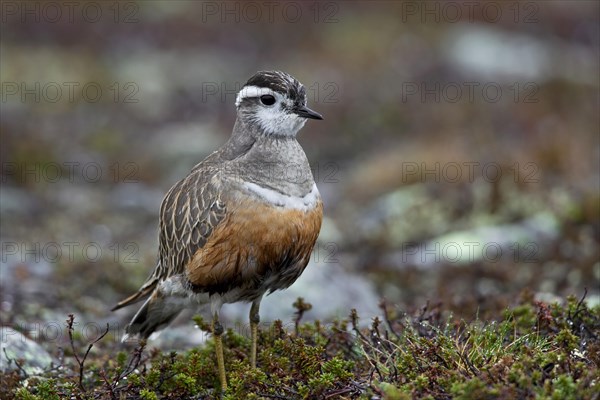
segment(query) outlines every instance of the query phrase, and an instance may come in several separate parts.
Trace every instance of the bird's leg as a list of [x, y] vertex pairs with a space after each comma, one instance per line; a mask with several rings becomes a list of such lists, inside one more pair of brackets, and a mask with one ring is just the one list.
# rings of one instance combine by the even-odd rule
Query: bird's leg
[[224, 330], [222, 325], [220, 324], [219, 319], [218, 313], [214, 313], [213, 322], [213, 332], [215, 343], [215, 348], [217, 359], [218, 371], [222, 389], [224, 392], [227, 388], [227, 384], [225, 372], [224, 359], [223, 352], [222, 335]]
[[261, 298], [259, 298], [252, 303], [249, 316], [251, 331], [251, 351], [250, 360], [252, 368], [256, 368], [257, 340], [258, 328], [259, 321], [260, 323], [259, 309]]

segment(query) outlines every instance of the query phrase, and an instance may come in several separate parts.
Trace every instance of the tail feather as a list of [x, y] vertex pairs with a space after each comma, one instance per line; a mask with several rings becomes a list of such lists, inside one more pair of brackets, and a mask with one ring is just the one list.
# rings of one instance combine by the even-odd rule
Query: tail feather
[[137, 336], [146, 339], [153, 333], [165, 327], [171, 323], [184, 308], [183, 304], [175, 301], [159, 297], [154, 294], [148, 298], [135, 315], [129, 324], [126, 328], [127, 335], [123, 338], [124, 342], [132, 336]]
[[150, 294], [154, 288], [154, 286], [140, 289], [139, 291], [121, 301], [110, 310], [115, 311], [126, 306], [136, 303], [142, 300]]

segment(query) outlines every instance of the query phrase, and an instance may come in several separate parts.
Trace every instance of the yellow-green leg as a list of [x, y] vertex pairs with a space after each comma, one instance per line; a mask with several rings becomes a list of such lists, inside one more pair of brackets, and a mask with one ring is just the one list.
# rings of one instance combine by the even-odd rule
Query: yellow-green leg
[[260, 303], [260, 299], [253, 302], [250, 309], [250, 313], [249, 317], [251, 330], [251, 352], [250, 359], [251, 367], [256, 368], [257, 341], [258, 329], [258, 325], [260, 321], [259, 310]]
[[213, 333], [215, 342], [215, 346], [219, 376], [221, 384], [222, 389], [224, 392], [227, 388], [227, 384], [225, 372], [224, 359], [223, 352], [222, 335], [224, 330], [218, 319], [218, 314], [215, 313], [213, 320]]

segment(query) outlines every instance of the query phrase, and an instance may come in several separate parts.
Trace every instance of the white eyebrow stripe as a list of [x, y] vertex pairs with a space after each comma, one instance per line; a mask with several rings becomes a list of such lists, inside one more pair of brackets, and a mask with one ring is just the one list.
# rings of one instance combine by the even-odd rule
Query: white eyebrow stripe
[[268, 94], [275, 96], [275, 92], [269, 88], [260, 87], [254, 86], [246, 86], [238, 93], [235, 104], [238, 107], [243, 99], [248, 98], [257, 97]]

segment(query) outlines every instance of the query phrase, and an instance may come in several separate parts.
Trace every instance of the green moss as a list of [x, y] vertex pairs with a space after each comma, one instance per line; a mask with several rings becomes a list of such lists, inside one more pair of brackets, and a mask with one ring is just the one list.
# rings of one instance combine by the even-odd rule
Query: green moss
[[40, 400], [40, 397], [37, 396], [31, 393], [25, 388], [20, 388], [16, 390], [15, 395], [16, 399], [21, 400]]
[[142, 383], [140, 378], [138, 374], [132, 373], [134, 374], [130, 374], [127, 378], [129, 385], [134, 386], [141, 386]]
[[391, 400], [409, 400], [413, 397], [408, 393], [403, 391], [399, 388], [391, 384], [385, 382], [380, 384], [380, 388], [384, 394], [386, 399]]
[[336, 380], [344, 381], [352, 378], [353, 374], [354, 362], [344, 360], [337, 356], [327, 361], [321, 366], [322, 373], [332, 374]]
[[58, 400], [62, 399], [56, 386], [57, 382], [53, 379], [42, 379], [40, 380], [36, 380], [35, 388], [33, 389], [34, 393], [30, 392], [30, 391], [23, 387], [17, 389], [15, 393], [15, 397], [20, 400]]
[[127, 361], [128, 357], [127, 353], [120, 351], [117, 355], [117, 365], [121, 368], [123, 368], [125, 365]]
[[553, 380], [553, 390], [551, 396], [552, 400], [574, 400], [578, 398], [577, 393], [577, 386], [573, 380], [572, 376], [562, 375]]
[[146, 400], [158, 400], [159, 398], [155, 392], [147, 389], [142, 389], [139, 394], [141, 399]]
[[450, 387], [450, 392], [456, 400], [462, 400], [483, 399], [490, 398], [498, 393], [494, 393], [493, 389], [489, 388], [483, 380], [475, 378], [467, 381], [456, 382]]
[[556, 336], [556, 341], [565, 352], [569, 353], [573, 351], [578, 347], [579, 341], [578, 337], [572, 333], [569, 329], [562, 329]]

